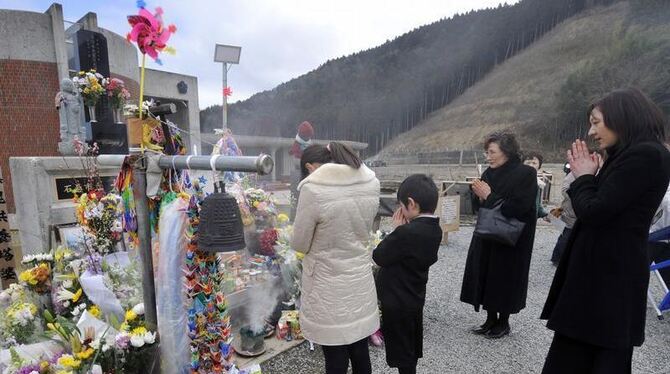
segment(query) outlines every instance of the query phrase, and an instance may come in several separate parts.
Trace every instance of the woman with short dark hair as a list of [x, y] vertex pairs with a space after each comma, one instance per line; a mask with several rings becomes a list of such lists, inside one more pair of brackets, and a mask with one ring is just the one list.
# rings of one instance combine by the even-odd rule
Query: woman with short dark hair
[[543, 373], [602, 373], [615, 374], [631, 372], [633, 347], [643, 344], [646, 315], [646, 295], [649, 279], [649, 266], [646, 249], [649, 228], [652, 218], [666, 191], [670, 177], [670, 154], [664, 146], [666, 120], [660, 109], [638, 89], [625, 89], [612, 92], [591, 105], [587, 114], [590, 125], [589, 134], [608, 155], [599, 173], [597, 156], [589, 153], [585, 142], [577, 139], [568, 152], [571, 172], [576, 176], [568, 191], [577, 219], [557, 269], [541, 318], [548, 320], [547, 327], [555, 332], [553, 341], [544, 365]]
[[474, 306], [476, 312], [481, 307], [487, 311], [487, 319], [482, 325], [474, 329], [473, 333], [492, 339], [501, 338], [510, 333], [509, 316], [525, 308], [528, 284], [528, 275], [536, 225], [536, 205], [537, 185], [535, 168], [522, 164], [518, 144], [513, 134], [505, 132], [497, 132], [488, 136], [485, 141], [485, 154], [489, 167], [482, 175], [481, 179], [473, 183], [472, 190], [476, 197], [474, 201], [475, 207], [491, 208], [501, 203], [501, 211], [504, 216], [525, 222], [525, 227], [515, 246], [510, 246], [473, 235], [468, 253], [460, 299]]

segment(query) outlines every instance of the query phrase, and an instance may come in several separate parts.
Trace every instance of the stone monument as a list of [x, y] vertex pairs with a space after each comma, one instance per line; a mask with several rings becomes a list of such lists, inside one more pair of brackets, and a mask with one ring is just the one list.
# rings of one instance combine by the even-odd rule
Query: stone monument
[[75, 137], [82, 141], [86, 138], [85, 134], [84, 119], [83, 102], [81, 97], [77, 91], [72, 80], [68, 78], [64, 78], [60, 85], [61, 91], [57, 94], [56, 101], [59, 112], [60, 124], [60, 141], [58, 144], [58, 149], [61, 154], [65, 156], [77, 155], [74, 148], [74, 141]]

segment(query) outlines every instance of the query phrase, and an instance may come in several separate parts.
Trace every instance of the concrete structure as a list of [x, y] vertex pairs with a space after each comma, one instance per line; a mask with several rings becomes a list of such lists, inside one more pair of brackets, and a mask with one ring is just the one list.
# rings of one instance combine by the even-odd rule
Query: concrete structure
[[[21, 246], [23, 254], [32, 254], [44, 252], [50, 248], [51, 226], [76, 224], [75, 206], [71, 198], [57, 194], [64, 184], [74, 185], [74, 178], [85, 177], [81, 162], [78, 157], [12, 157], [9, 164], [12, 176], [12, 185], [15, 195], [15, 200], [22, 202], [16, 205], [16, 222], [20, 229]], [[100, 166], [100, 173], [101, 177], [108, 180], [115, 177], [120, 172], [118, 168]]]
[[[295, 164], [294, 158], [287, 153], [294, 142], [294, 138], [289, 138], [257, 136], [233, 135], [239, 147], [245, 155], [257, 155], [261, 153], [270, 155], [274, 160], [275, 166], [273, 170], [272, 177], [272, 181], [288, 181]], [[211, 154], [212, 148], [211, 144], [215, 144], [220, 138], [217, 134], [206, 133], [201, 134], [203, 147], [203, 154]], [[367, 143], [354, 142], [350, 141], [338, 141], [350, 146], [355, 150], [359, 151], [367, 148]], [[314, 139], [313, 144], [327, 144], [333, 140], [324, 140]]]
[[[171, 115], [167, 115], [168, 119], [178, 125], [183, 131], [181, 135], [189, 150], [191, 150], [197, 147], [199, 153], [201, 152], [200, 131], [198, 92], [198, 82], [197, 77], [150, 69], [146, 69], [145, 74], [145, 99], [152, 98], [158, 100], [162, 103], [175, 103], [178, 109], [178, 113]], [[178, 87], [179, 82], [184, 82], [187, 93], [180, 93]]]
[[[73, 35], [80, 29], [98, 32], [104, 35], [107, 41], [110, 76], [124, 80], [130, 92], [132, 101], [137, 101], [139, 96], [139, 60], [137, 48], [126, 41], [125, 37], [98, 26], [97, 15], [89, 12], [76, 22], [68, 22], [63, 19], [62, 5], [53, 3], [45, 13], [0, 9], [0, 145], [0, 169], [9, 170], [9, 157], [34, 156], [58, 156], [57, 146], [59, 139], [59, 117], [54, 105], [54, 96], [59, 90], [59, 82], [77, 73]], [[187, 109], [186, 124], [172, 119], [192, 134], [199, 133], [199, 112], [197, 96], [197, 78], [152, 70], [148, 72], [145, 82], [148, 95], [188, 103], [188, 109], [180, 105], [179, 109]], [[181, 80], [189, 85], [188, 94], [179, 96], [175, 87]], [[11, 190], [6, 192], [9, 212], [15, 212], [14, 196]], [[197, 136], [191, 136], [188, 146], [199, 145]], [[12, 176], [7, 172], [5, 177], [9, 186]]]

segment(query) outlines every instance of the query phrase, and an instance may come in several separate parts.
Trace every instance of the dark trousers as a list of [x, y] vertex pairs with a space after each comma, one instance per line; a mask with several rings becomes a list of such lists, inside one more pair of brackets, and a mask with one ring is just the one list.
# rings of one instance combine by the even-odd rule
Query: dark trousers
[[565, 227], [563, 231], [558, 238], [552, 253], [551, 261], [554, 263], [558, 263], [565, 248], [568, 240], [572, 230], [573, 229]]
[[416, 367], [418, 359], [423, 356], [423, 312], [421, 309], [417, 310], [405, 310], [394, 308], [387, 308], [382, 304], [382, 312], [383, 320], [381, 328], [384, 338], [387, 364], [391, 367], [395, 367], [402, 369], [401, 373], [411, 373], [411, 369]]
[[546, 359], [542, 374], [630, 374], [632, 369], [632, 361], [633, 347], [622, 349], [613, 349], [596, 346], [555, 333], [549, 352]]
[[359, 341], [349, 345], [337, 346], [322, 346], [325, 358], [326, 370], [326, 374], [346, 374], [349, 366], [349, 361], [351, 361], [352, 369], [353, 374], [371, 374], [372, 371], [367, 340], [367, 337]]

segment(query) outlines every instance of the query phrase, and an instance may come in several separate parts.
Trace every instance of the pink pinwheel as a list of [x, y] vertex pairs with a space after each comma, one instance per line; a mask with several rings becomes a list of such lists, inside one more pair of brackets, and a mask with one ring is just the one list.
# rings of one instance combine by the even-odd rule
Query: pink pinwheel
[[231, 96], [233, 93], [232, 88], [230, 87], [225, 87], [223, 90], [223, 95], [227, 97]]
[[153, 14], [141, 6], [138, 15], [128, 16], [128, 21], [132, 28], [131, 32], [127, 34], [127, 40], [137, 43], [138, 47], [143, 54], [147, 54], [158, 63], [161, 63], [158, 57], [159, 53], [164, 51], [170, 53], [175, 51], [167, 46], [167, 42], [172, 34], [176, 32], [176, 26], [171, 24], [166, 29], [163, 25], [162, 15], [163, 11], [160, 7], [156, 8], [156, 13]]

